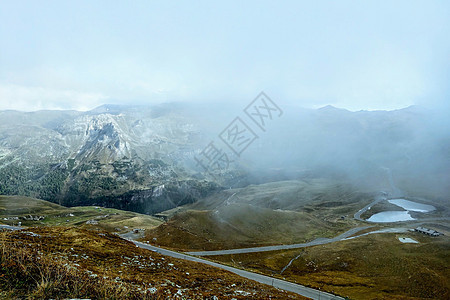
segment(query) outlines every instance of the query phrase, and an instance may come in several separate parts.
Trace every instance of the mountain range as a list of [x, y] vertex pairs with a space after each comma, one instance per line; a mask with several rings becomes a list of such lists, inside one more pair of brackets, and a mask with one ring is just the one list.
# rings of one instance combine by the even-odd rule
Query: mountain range
[[[0, 111], [0, 194], [31, 196], [70, 206], [83, 205], [98, 205], [152, 214], [197, 201], [223, 189], [244, 187], [250, 184], [313, 177], [334, 177], [343, 178], [365, 190], [391, 189], [389, 178], [393, 177], [397, 186], [407, 193], [438, 199], [449, 196], [450, 168], [450, 134], [440, 124], [441, 119], [433, 112], [417, 106], [395, 111], [365, 111], [353, 112], [329, 106], [317, 110], [283, 106], [284, 114], [276, 120], [272, 120], [264, 132], [252, 125], [257, 139], [239, 156], [232, 153], [220, 138], [221, 131], [237, 116], [242, 116], [242, 120], [251, 128], [252, 124], [242, 112], [228, 107], [206, 107], [201, 105], [170, 103], [150, 106], [130, 106], [104, 105], [88, 112], [70, 111], [40, 111], [34, 112]], [[195, 160], [212, 140], [234, 161], [226, 169], [214, 174], [206, 174]]]

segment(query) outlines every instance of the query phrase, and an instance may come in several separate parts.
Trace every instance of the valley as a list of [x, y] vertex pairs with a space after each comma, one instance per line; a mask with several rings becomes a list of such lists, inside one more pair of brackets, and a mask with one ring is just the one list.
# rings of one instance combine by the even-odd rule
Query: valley
[[[242, 270], [263, 274], [282, 281], [278, 284], [282, 289], [284, 280], [352, 299], [359, 299], [363, 294], [370, 298], [407, 299], [431, 294], [438, 298], [446, 298], [450, 290], [446, 279], [449, 274], [444, 266], [448, 264], [450, 225], [448, 219], [448, 208], [438, 206], [423, 220], [395, 223], [371, 223], [352, 216], [363, 215], [378, 205], [382, 207], [372, 210], [374, 214], [384, 209], [391, 209], [385, 195], [357, 193], [350, 187], [334, 181], [320, 180], [276, 182], [223, 191], [192, 204], [158, 214], [160, 218], [101, 207], [64, 207], [41, 200], [14, 196], [1, 196], [0, 203], [2, 222], [14, 225], [34, 226], [33, 233], [63, 226], [69, 230], [87, 230], [91, 232], [114, 232], [133, 240], [138, 239], [143, 243], [134, 242], [140, 247], [178, 258], [215, 265], [211, 261], [235, 268], [230, 270], [237, 274]], [[420, 225], [430, 226], [439, 230], [446, 235], [435, 238], [408, 230]], [[419, 244], [403, 244], [399, 238], [415, 240]], [[45, 217], [35, 221], [29, 216]], [[203, 255], [208, 261], [194, 258]], [[369, 203], [361, 210], [357, 208], [365, 203]], [[163, 248], [175, 249], [179, 252], [171, 252]], [[439, 287], [430, 289], [429, 284]], [[263, 283], [271, 280], [261, 278]], [[302, 197], [311, 197], [302, 202]], [[218, 219], [216, 211], [222, 213]], [[412, 280], [404, 282], [406, 276]], [[268, 207], [276, 208], [269, 212]], [[262, 226], [270, 221], [269, 226]], [[292, 200], [294, 194], [298, 199]]]
[[280, 244], [291, 244], [305, 242], [317, 237], [330, 238], [344, 232], [357, 225], [351, 216], [353, 211], [359, 206], [361, 201], [371, 201], [372, 195], [355, 191], [350, 186], [337, 181], [322, 179], [310, 179], [312, 180], [274, 182], [258, 185], [251, 185], [245, 188], [224, 190], [218, 193], [189, 205], [176, 209], [167, 211], [165, 214], [169, 219], [165, 224], [147, 232], [143, 239], [150, 240], [156, 239], [155, 244], [182, 250], [211, 250], [249, 247]]
[[154, 1], [0, 0], [0, 300], [278, 300], [298, 299], [331, 300], [450, 300], [450, 1]]
[[[3, 122], [0, 126], [0, 226], [3, 230], [2, 245], [13, 245], [16, 252], [23, 253], [24, 264], [36, 265], [36, 254], [31, 248], [41, 249], [37, 255], [46, 262], [50, 272], [43, 282], [33, 282], [36, 270], [27, 273], [11, 264], [15, 254], [6, 251], [4, 275], [10, 278], [1, 284], [4, 298], [23, 289], [22, 297], [51, 297], [64, 285], [66, 296], [99, 298], [100, 293], [118, 299], [130, 294], [130, 299], [179, 298], [199, 299], [296, 298], [300, 295], [315, 299], [389, 299], [446, 298], [449, 294], [448, 279], [450, 220], [446, 166], [450, 166], [445, 150], [447, 146], [445, 135], [431, 134], [432, 127], [426, 127], [426, 112], [413, 108], [381, 113], [351, 112], [328, 107], [317, 110], [293, 110], [286, 113], [284, 125], [276, 125], [228, 167], [212, 175], [201, 171], [194, 159], [220, 129], [220, 114], [196, 107], [166, 104], [152, 107], [106, 105], [87, 112], [40, 111], [32, 113], [0, 112]], [[63, 272], [71, 264], [78, 264], [59, 281], [53, 281], [54, 271]], [[87, 278], [87, 287], [73, 289], [66, 287], [79, 278]], [[428, 153], [419, 147], [423, 141], [441, 145]], [[169, 264], [149, 262], [146, 255]], [[193, 281], [189, 269], [198, 270]], [[436, 232], [437, 237], [426, 236], [424, 232]], [[17, 276], [25, 276], [26, 282], [17, 282]]]
[[[178, 210], [168, 222], [149, 231], [141, 239], [154, 244], [186, 251], [186, 247], [191, 249], [187, 254], [202, 257], [237, 268], [259, 273], [304, 285], [352, 299], [411, 299], [429, 297], [444, 299], [449, 296], [448, 272], [450, 245], [450, 226], [449, 207], [441, 205], [431, 206], [422, 199], [408, 198], [415, 201], [396, 199], [389, 200], [386, 192], [372, 195], [372, 199], [366, 195], [365, 201], [358, 202], [360, 206], [368, 204], [359, 210], [353, 206], [348, 193], [344, 198], [348, 201], [327, 204], [327, 199], [339, 199], [337, 191], [342, 191], [342, 186], [332, 184], [327, 187], [320, 180], [322, 197], [312, 197], [303, 208], [300, 200], [295, 201], [297, 211], [308, 211], [311, 217], [298, 224], [290, 221], [290, 227], [280, 230], [277, 225], [287, 219], [287, 213], [292, 211], [283, 210], [286, 214], [276, 218], [266, 218], [257, 208], [247, 212], [240, 206], [234, 210], [225, 210], [237, 212], [238, 220], [251, 220], [247, 223], [240, 221], [238, 228], [249, 228], [253, 225], [260, 230], [259, 240], [263, 242], [267, 236], [268, 243], [230, 242], [240, 239], [239, 233], [226, 234], [214, 229], [231, 219], [213, 219], [214, 209], [219, 211], [222, 206], [233, 206], [232, 199], [242, 193], [239, 205], [249, 202], [256, 207], [274, 203], [272, 196], [276, 194], [277, 206], [291, 203], [282, 201], [286, 193], [291, 193], [289, 186], [303, 187], [302, 192], [307, 195], [315, 195], [310, 192], [316, 189], [312, 186], [303, 186], [297, 182], [283, 182], [245, 188], [241, 190], [230, 190], [222, 191], [226, 195], [213, 197], [215, 201], [199, 202]], [[422, 211], [413, 214], [414, 218], [407, 222], [386, 221], [376, 222], [370, 221], [370, 217], [386, 210], [392, 210], [394, 205], [400, 211], [406, 208], [412, 211]], [[296, 236], [295, 226], [302, 228], [312, 235], [298, 234], [303, 240], [283, 240], [282, 234], [271, 235], [272, 228], [276, 232], [287, 232], [290, 237]], [[313, 217], [318, 215], [324, 220], [330, 220], [335, 228], [318, 232]], [[413, 230], [419, 226], [436, 229], [445, 236], [430, 237]], [[199, 223], [199, 217], [194, 215], [192, 207], [198, 207], [204, 216], [208, 215], [207, 207], [211, 217]], [[253, 218], [262, 219], [268, 222], [279, 221], [263, 228], [260, 223], [250, 222]], [[267, 192], [280, 186], [284, 187], [273, 194]], [[313, 207], [328, 208], [316, 213]], [[406, 244], [401, 240], [413, 240], [415, 244]], [[352, 217], [338, 218], [346, 213]], [[250, 193], [246, 189], [251, 190], [252, 197], [246, 198]], [[258, 232], [252, 232], [251, 236], [258, 236]], [[318, 226], [323, 230], [325, 222]], [[292, 199], [292, 195], [284, 199]], [[392, 204], [402, 205], [409, 205], [404, 207]], [[353, 227], [347, 231], [342, 229]], [[364, 199], [360, 193], [359, 199]], [[334, 195], [329, 198], [325, 195]]]
[[[445, 299], [449, 297], [450, 289], [448, 279], [450, 275], [448, 270], [450, 245], [448, 238], [442, 239], [437, 239], [419, 234], [420, 233], [385, 233], [369, 235], [354, 239], [299, 249], [214, 256], [207, 256], [212, 260], [227, 264], [231, 266], [248, 270], [287, 280], [340, 295], [352, 299], [416, 299], [424, 298]], [[411, 237], [420, 244], [404, 244], [399, 241], [397, 237]]]

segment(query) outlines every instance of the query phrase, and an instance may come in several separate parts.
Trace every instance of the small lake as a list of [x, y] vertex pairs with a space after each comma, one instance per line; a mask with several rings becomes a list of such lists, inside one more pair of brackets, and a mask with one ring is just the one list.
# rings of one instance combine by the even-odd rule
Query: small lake
[[432, 211], [436, 209], [434, 206], [415, 202], [403, 199], [392, 199], [387, 201], [390, 203], [398, 206], [408, 211], [421, 212], [423, 213], [426, 212]]
[[383, 212], [377, 213], [368, 218], [367, 221], [372, 222], [376, 222], [383, 223], [392, 222], [407, 221], [414, 220], [416, 219], [412, 218], [408, 211], [385, 211]]

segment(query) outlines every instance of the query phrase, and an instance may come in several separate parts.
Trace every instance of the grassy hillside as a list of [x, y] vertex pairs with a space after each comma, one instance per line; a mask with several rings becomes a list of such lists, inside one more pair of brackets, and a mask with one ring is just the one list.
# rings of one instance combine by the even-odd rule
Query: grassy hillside
[[264, 245], [299, 243], [309, 241], [319, 237], [333, 237], [359, 224], [352, 217], [355, 212], [366, 204], [373, 200], [370, 194], [362, 193], [347, 185], [330, 180], [320, 179], [312, 179], [307, 181], [285, 181], [256, 185], [251, 185], [245, 188], [224, 190], [190, 205], [165, 212], [167, 222], [147, 232], [144, 239], [156, 244], [186, 250], [207, 250], [258, 246]]
[[[302, 249], [209, 257], [214, 260], [229, 264], [239, 268], [247, 269], [278, 277], [331, 292], [354, 299], [448, 299], [450, 295], [450, 268], [450, 239], [446, 236], [434, 238], [415, 233], [407, 234], [375, 234], [356, 239]], [[410, 237], [420, 242], [419, 244], [402, 244], [397, 237]]]
[[[99, 228], [111, 231], [126, 231], [132, 228], [136, 228], [150, 229], [162, 223], [162, 221], [156, 218], [150, 216], [137, 213], [109, 208], [104, 208], [92, 206], [80, 207], [71, 207], [69, 208], [46, 201], [33, 198], [18, 196], [0, 196], [0, 222], [9, 225], [17, 225], [19, 221], [24, 226], [42, 226], [46, 225], [73, 226], [73, 225], [90, 228]], [[40, 220], [30, 220], [30, 216], [36, 219], [36, 217], [44, 217]], [[92, 224], [86, 224], [90, 219]]]
[[213, 299], [213, 295], [221, 299], [270, 299], [300, 299], [300, 296], [278, 290], [240, 277], [231, 273], [205, 265], [166, 257], [154, 252], [138, 248], [133, 244], [105, 231], [80, 229], [75, 227], [38, 227], [21, 231], [0, 233], [0, 299], [56, 299], [73, 298], [108, 299]]
[[208, 250], [226, 249], [277, 244], [284, 243], [296, 243], [311, 240], [318, 236], [325, 237], [332, 237], [347, 229], [346, 224], [330, 224], [303, 212], [277, 211], [245, 205], [236, 205], [225, 211], [234, 213], [231, 218], [222, 218], [219, 213], [208, 211], [188, 211], [177, 214], [169, 221], [155, 228], [148, 231], [143, 239], [158, 245], [185, 250], [197, 249]]

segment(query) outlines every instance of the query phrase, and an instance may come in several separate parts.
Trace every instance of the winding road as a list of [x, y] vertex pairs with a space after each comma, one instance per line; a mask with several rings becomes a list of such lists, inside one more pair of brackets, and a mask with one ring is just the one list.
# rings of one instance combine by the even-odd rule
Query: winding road
[[[305, 243], [259, 247], [210, 251], [199, 251], [182, 253], [169, 250], [140, 242], [134, 240], [132, 233], [120, 235], [121, 237], [133, 243], [138, 247], [159, 253], [163, 255], [209, 265], [229, 271], [245, 278], [276, 287], [283, 290], [292, 292], [313, 299], [344, 299], [344, 298], [325, 292], [283, 280], [235, 268], [200, 258], [196, 256], [208, 256], [259, 252], [294, 249], [327, 244], [343, 240], [351, 239], [375, 233], [394, 232], [407, 232], [408, 228], [401, 227], [393, 228], [387, 228], [352, 236], [361, 231], [375, 226], [363, 226], [351, 229], [333, 238], [319, 238], [309, 242]], [[384, 193], [376, 196], [374, 201], [364, 207], [354, 214], [354, 219], [361, 221], [366, 221], [361, 219], [361, 215], [377, 203], [388, 199]], [[20, 230], [24, 228], [18, 226], [0, 225], [0, 229], [15, 230]], [[297, 256], [283, 269], [284, 271]], [[234, 194], [227, 199], [228, 200], [236, 194]], [[393, 189], [396, 187], [391, 183]], [[400, 190], [396, 190], [400, 193]]]
[[382, 195], [377, 195], [379, 196], [376, 196], [374, 201], [364, 207], [354, 214], [354, 219], [358, 220], [359, 221], [367, 221], [362, 219], [361, 220], [361, 215], [369, 209], [375, 205], [379, 202], [386, 200], [388, 199], [386, 197]]
[[[283, 280], [235, 268], [210, 261], [182, 253], [177, 252], [157, 247], [136, 241], [132, 239], [123, 236], [121, 237], [133, 243], [138, 247], [155, 252], [163, 255], [194, 262], [206, 264], [215, 267], [226, 270], [248, 279], [256, 281], [260, 283], [268, 285], [306, 297], [313, 299], [322, 299], [326, 300], [341, 299], [345, 299], [335, 295], [297, 284]], [[15, 230], [20, 230], [25, 228], [16, 226], [2, 225], [0, 223], [0, 229]]]
[[353, 228], [342, 234], [333, 238], [319, 238], [312, 241], [311, 242], [295, 244], [269, 246], [246, 248], [232, 249], [224, 250], [208, 251], [204, 251], [186, 252], [187, 255], [205, 256], [221, 255], [236, 254], [249, 253], [271, 251], [282, 250], [302, 248], [307, 247], [326, 244], [335, 242], [343, 240], [351, 236], [360, 231], [373, 227], [374, 226], [365, 226]]
[[4, 225], [0, 224], [0, 229], [13, 230], [20, 230], [25, 228], [17, 226]]
[[[322, 245], [344, 240], [352, 239], [370, 234], [381, 233], [403, 233], [408, 231], [408, 228], [402, 227], [394, 227], [373, 231], [352, 237], [351, 236], [362, 230], [374, 227], [375, 226], [363, 226], [359, 227], [353, 228], [342, 234], [333, 238], [318, 238], [310, 242], [304, 243], [284, 245], [280, 245], [257, 247], [233, 249], [209, 251], [201, 251], [185, 252], [189, 255], [204, 256], [225, 255], [273, 251], [280, 250], [295, 249], [313, 246]], [[359, 221], [368, 222], [366, 220], [361, 219], [361, 215], [379, 202], [387, 200], [387, 197], [383, 193], [374, 197], [376, 199], [354, 214], [354, 219]], [[406, 223], [413, 227], [413, 224], [426, 222], [448, 220], [446, 217], [430, 218], [405, 222], [401, 223]]]
[[223, 269], [236, 274], [242, 277], [275, 287], [283, 290], [292, 292], [313, 299], [324, 299], [328, 300], [337, 299], [344, 299], [344, 298], [328, 293], [283, 280], [259, 274], [235, 268], [185, 254], [157, 247], [143, 243], [135, 241], [131, 239], [126, 239], [132, 242], [138, 247], [176, 258], [204, 264]]

